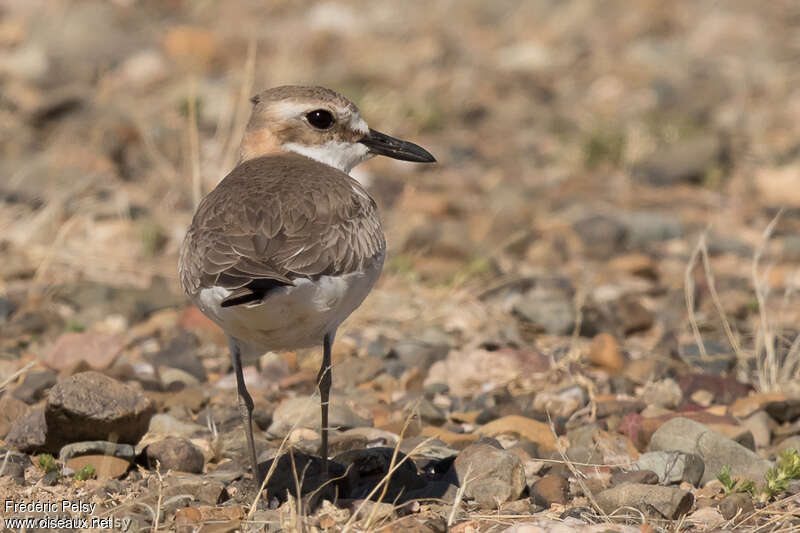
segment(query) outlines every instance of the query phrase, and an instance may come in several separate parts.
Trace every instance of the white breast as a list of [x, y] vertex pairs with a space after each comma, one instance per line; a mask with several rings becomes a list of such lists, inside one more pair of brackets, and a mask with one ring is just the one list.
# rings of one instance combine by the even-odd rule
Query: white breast
[[194, 303], [229, 334], [237, 338], [249, 348], [244, 358], [250, 359], [267, 351], [289, 350], [321, 345], [324, 335], [335, 330], [363, 301], [379, 276], [382, 268], [384, 256], [382, 255], [366, 270], [335, 276], [321, 276], [315, 280], [299, 278], [294, 285], [271, 290], [262, 302], [222, 308], [220, 303], [231, 294], [227, 289], [217, 286], [201, 290], [194, 299]]

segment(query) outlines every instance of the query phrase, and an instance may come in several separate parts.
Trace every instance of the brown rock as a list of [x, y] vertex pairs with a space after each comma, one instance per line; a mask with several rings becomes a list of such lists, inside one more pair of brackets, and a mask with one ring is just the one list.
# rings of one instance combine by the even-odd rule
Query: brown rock
[[100, 370], [109, 367], [124, 346], [124, 341], [121, 335], [95, 332], [68, 332], [61, 335], [42, 359], [43, 364], [55, 370], [61, 371], [85, 361], [91, 369]]
[[625, 507], [634, 507], [648, 514], [656, 513], [668, 519], [676, 519], [685, 514], [691, 509], [694, 499], [691, 493], [677, 488], [653, 485], [626, 483], [606, 490], [596, 495], [596, 499], [600, 507], [607, 513], [612, 513], [618, 509]]
[[88, 465], [93, 466], [96, 471], [97, 479], [102, 480], [119, 478], [126, 473], [131, 464], [130, 462], [122, 458], [106, 455], [82, 455], [84, 456], [74, 457], [66, 461], [66, 466], [70, 468], [77, 473], [83, 468]]
[[727, 496], [719, 502], [718, 507], [723, 516], [726, 520], [730, 520], [738, 516], [738, 521], [740, 521], [754, 512], [754, 505], [751, 496], [746, 493], [734, 493]]
[[526, 485], [526, 477], [522, 462], [518, 456], [508, 451], [486, 442], [479, 442], [470, 446], [460, 453], [453, 464], [453, 470], [457, 476], [460, 484], [464, 489], [464, 496], [469, 499], [473, 499], [483, 508], [495, 508], [502, 503], [515, 500], [519, 497]]
[[187, 439], [180, 437], [168, 437], [147, 446], [146, 452], [149, 466], [153, 470], [156, 466], [157, 461], [162, 471], [170, 470], [193, 473], [202, 473], [205, 461], [202, 451]]
[[484, 425], [477, 429], [477, 433], [482, 436], [494, 437], [503, 434], [515, 434], [525, 438], [539, 446], [542, 451], [552, 451], [556, 449], [555, 442], [555, 438], [548, 424], [522, 416], [516, 415], [508, 415], [495, 420]]
[[568, 480], [561, 476], [556, 474], [549, 474], [536, 481], [531, 488], [531, 496], [533, 503], [539, 505], [547, 507], [554, 503], [562, 505], [566, 504], [568, 500], [569, 485]]
[[0, 439], [4, 439], [9, 432], [14, 423], [25, 416], [28, 412], [30, 408], [27, 404], [10, 394], [5, 394], [0, 400]]
[[591, 363], [600, 367], [608, 371], [614, 375], [621, 371], [624, 365], [624, 359], [619, 349], [618, 343], [614, 337], [606, 333], [599, 333], [593, 338], [589, 352], [589, 359]]
[[122, 443], [135, 444], [147, 430], [149, 422], [155, 410], [151, 401], [140, 391], [132, 386], [121, 383], [105, 375], [91, 371], [74, 375], [60, 382], [49, 391], [45, 412], [45, 418], [47, 422], [47, 448], [56, 450], [65, 443], [94, 440], [108, 440]]
[[612, 486], [628, 483], [632, 483], [652, 485], [657, 484], [659, 480], [657, 474], [650, 470], [634, 470], [626, 472], [619, 472], [612, 474], [611, 481]]
[[41, 451], [45, 449], [47, 434], [47, 427], [45, 419], [45, 410], [43, 406], [32, 408], [21, 418], [16, 421], [10, 429], [5, 439], [8, 445], [21, 451], [28, 453]]
[[788, 399], [787, 395], [780, 393], [751, 393], [750, 395], [736, 399], [730, 407], [730, 414], [738, 418], [743, 418], [748, 416], [772, 402], [778, 402]]

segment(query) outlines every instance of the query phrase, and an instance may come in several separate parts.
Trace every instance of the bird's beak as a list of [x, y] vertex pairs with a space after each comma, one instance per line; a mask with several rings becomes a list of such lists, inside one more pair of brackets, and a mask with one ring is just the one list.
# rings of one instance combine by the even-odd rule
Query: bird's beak
[[373, 129], [369, 129], [369, 134], [362, 138], [359, 142], [363, 144], [369, 148], [370, 153], [377, 155], [382, 155], [404, 161], [430, 163], [437, 160], [425, 149], [413, 143], [397, 139], [379, 132]]

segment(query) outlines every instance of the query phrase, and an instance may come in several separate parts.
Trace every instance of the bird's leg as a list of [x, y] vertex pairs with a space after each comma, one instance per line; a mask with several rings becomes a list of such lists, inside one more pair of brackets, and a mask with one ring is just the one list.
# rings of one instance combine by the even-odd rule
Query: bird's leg
[[318, 377], [318, 385], [320, 393], [321, 409], [321, 448], [320, 453], [323, 463], [323, 474], [324, 478], [328, 479], [328, 414], [330, 390], [332, 385], [331, 364], [331, 348], [334, 340], [335, 332], [330, 332], [324, 336], [323, 343], [323, 356], [322, 363]]
[[240, 412], [245, 428], [249, 451], [251, 464], [254, 478], [260, 487], [263, 480], [260, 475], [255, 448], [253, 432], [253, 422], [252, 415], [254, 403], [246, 387], [243, 374], [241, 358], [241, 351], [237, 341], [232, 337], [228, 336], [232, 362], [236, 377]]

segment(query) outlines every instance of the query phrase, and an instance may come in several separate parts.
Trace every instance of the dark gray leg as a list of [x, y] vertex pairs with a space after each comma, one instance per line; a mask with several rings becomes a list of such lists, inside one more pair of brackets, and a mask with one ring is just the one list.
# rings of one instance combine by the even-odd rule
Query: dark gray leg
[[321, 448], [320, 452], [323, 463], [323, 477], [328, 478], [328, 412], [330, 391], [332, 383], [331, 366], [331, 349], [335, 335], [335, 330], [325, 335], [323, 341], [323, 358], [322, 363], [318, 377], [318, 385], [320, 393], [321, 407]]
[[228, 336], [232, 363], [236, 377], [239, 402], [240, 412], [245, 428], [246, 435], [248, 443], [250, 457], [254, 478], [260, 486], [262, 480], [259, 472], [254, 442], [252, 414], [254, 406], [254, 403], [246, 387], [243, 374], [240, 349], [235, 338]]

